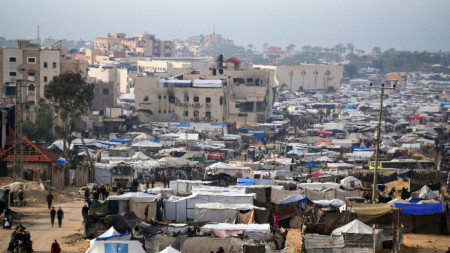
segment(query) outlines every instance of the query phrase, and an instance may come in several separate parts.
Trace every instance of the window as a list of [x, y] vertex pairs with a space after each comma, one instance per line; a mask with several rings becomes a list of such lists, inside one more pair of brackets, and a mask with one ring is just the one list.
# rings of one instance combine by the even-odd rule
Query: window
[[159, 110], [158, 113], [161, 114], [161, 110]]
[[189, 116], [189, 112], [188, 111], [184, 111], [183, 114], [184, 117], [188, 117]]
[[164, 114], [166, 114], [166, 110], [164, 110]]
[[44, 82], [47, 82], [48, 81], [48, 77], [46, 76], [43, 77]]
[[194, 115], [193, 113], [194, 117], [199, 117], [199, 111], [194, 111]]
[[199, 102], [199, 97], [194, 97], [194, 102]]
[[184, 98], [184, 102], [189, 102], [189, 96], [185, 96]]
[[9, 57], [9, 62], [16, 62], [16, 57]]
[[27, 57], [27, 63], [32, 63], [32, 64], [36, 63], [36, 57]]
[[53, 68], [57, 68], [57, 66], [56, 62], [53, 62], [52, 65]]
[[108, 95], [109, 93], [109, 89], [107, 88], [103, 88], [103, 95]]
[[33, 72], [29, 72], [28, 75], [30, 77], [34, 77], [35, 75], [35, 73]]
[[169, 103], [175, 103], [175, 97], [173, 95], [169, 95]]
[[206, 117], [209, 118], [211, 117], [211, 112], [207, 111], [205, 114]]
[[9, 76], [16, 76], [16, 72], [9, 72]]
[[29, 84], [28, 89], [28, 91], [35, 91], [35, 85], [33, 84]]
[[211, 103], [211, 97], [206, 97], [205, 101], [207, 102], [205, 103]]
[[48, 63], [46, 62], [43, 63], [44, 68], [47, 68], [48, 67]]
[[247, 83], [252, 83], [253, 82], [253, 78], [247, 78]]
[[161, 99], [163, 97], [160, 95], [159, 94], [158, 99]]

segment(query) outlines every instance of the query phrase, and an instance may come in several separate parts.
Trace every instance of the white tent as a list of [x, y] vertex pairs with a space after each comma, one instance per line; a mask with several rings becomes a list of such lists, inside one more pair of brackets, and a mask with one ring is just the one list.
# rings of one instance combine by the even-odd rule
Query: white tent
[[440, 197], [438, 196], [434, 193], [433, 192], [429, 187], [425, 185], [419, 190], [413, 193], [419, 193], [419, 198], [429, 199], [433, 199], [438, 198]]
[[114, 240], [93, 240], [92, 239], [90, 248], [85, 252], [88, 253], [108, 253], [112, 252], [131, 253], [144, 253], [146, 252], [143, 248], [141, 243], [138, 241], [132, 240], [134, 241]]
[[230, 219], [230, 221], [234, 221], [237, 215], [240, 210], [255, 210], [253, 209], [265, 210], [265, 208], [255, 206], [251, 204], [238, 204], [226, 203], [228, 204], [220, 203], [204, 203], [206, 204], [197, 203], [195, 206], [195, 221], [198, 222], [206, 221], [213, 222], [219, 222], [217, 223], [223, 222], [227, 219]]
[[353, 176], [348, 176], [340, 181], [340, 184], [344, 187], [348, 189], [354, 189], [352, 188], [362, 187], [362, 181], [357, 178]]
[[355, 220], [347, 224], [332, 231], [331, 235], [340, 235], [343, 233], [363, 234], [372, 234], [372, 228], [369, 226], [363, 223], [357, 219], [355, 219]]
[[176, 249], [170, 246], [168, 246], [168, 247], [161, 251], [159, 252], [162, 253], [181, 253], [181, 251], [176, 250]]
[[276, 204], [280, 205], [281, 204], [289, 204], [297, 202], [302, 200], [306, 198], [305, 197], [301, 195], [295, 194], [293, 195], [292, 195], [276, 203]]

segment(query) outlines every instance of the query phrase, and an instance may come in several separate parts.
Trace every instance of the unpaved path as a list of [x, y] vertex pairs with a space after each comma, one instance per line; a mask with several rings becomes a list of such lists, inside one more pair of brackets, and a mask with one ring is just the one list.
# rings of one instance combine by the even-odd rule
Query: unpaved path
[[[35, 252], [50, 252], [50, 248], [53, 241], [56, 239], [59, 243], [63, 252], [85, 252], [89, 247], [89, 242], [84, 240], [73, 242], [80, 239], [83, 231], [81, 209], [84, 204], [83, 200], [75, 200], [75, 197], [72, 201], [61, 203], [55, 202], [54, 205], [57, 210], [60, 206], [64, 212], [64, 216], [61, 229], [58, 226], [56, 218], [55, 221], [55, 226], [52, 228], [50, 221], [50, 212], [46, 204], [32, 204], [32, 206], [20, 207], [13, 207], [10, 209], [22, 215], [21, 219], [14, 219], [13, 228], [21, 222], [31, 234], [31, 239], [33, 242], [33, 248]], [[12, 230], [5, 230], [0, 228], [0, 252], [5, 252], [9, 243]]]

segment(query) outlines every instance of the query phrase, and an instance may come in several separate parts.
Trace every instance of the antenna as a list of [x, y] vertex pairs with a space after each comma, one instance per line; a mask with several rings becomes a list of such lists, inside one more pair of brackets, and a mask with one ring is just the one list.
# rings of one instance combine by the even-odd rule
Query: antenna
[[37, 25], [37, 41], [40, 46], [40, 27], [41, 26]]

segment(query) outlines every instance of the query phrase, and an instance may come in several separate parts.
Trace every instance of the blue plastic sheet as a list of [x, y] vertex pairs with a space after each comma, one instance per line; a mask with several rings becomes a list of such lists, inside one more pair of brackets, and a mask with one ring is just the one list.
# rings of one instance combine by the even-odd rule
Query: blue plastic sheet
[[241, 185], [250, 186], [254, 185], [255, 182], [274, 182], [274, 180], [255, 179], [242, 178], [238, 178], [237, 180], [237, 184]]
[[396, 203], [394, 204], [396, 208], [402, 208], [401, 213], [405, 214], [418, 215], [423, 215], [441, 213], [443, 212], [443, 204], [441, 203], [420, 204], [408, 204]]

